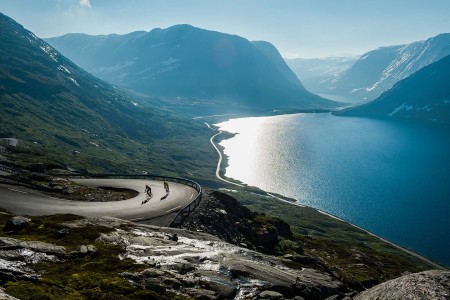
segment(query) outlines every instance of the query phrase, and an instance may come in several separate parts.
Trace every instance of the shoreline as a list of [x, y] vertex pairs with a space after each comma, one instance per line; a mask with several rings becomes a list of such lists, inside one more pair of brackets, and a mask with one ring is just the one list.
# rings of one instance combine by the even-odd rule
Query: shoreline
[[[359, 226], [342, 219], [334, 215], [313, 207], [308, 206], [286, 200], [276, 196], [269, 192], [262, 190], [269, 196], [280, 201], [297, 206], [302, 207], [307, 207], [315, 210], [322, 214], [326, 215], [330, 217], [350, 225], [351, 226], [363, 231], [368, 234], [379, 239], [384, 242], [398, 249], [423, 261], [437, 269], [444, 270], [448, 270], [445, 266], [441, 265], [422, 255], [399, 245], [386, 239]], [[224, 156], [227, 156], [214, 144], [214, 138], [222, 133], [224, 131], [220, 130], [211, 137], [210, 141], [213, 146], [216, 150], [219, 156], [219, 158], [216, 170], [216, 177], [221, 181], [241, 187], [245, 188], [250, 186], [247, 186], [235, 183], [222, 178], [219, 173], [220, 173], [220, 167]], [[209, 124], [205, 122], [208, 127], [211, 128]]]
[[[219, 158], [216, 169], [216, 178], [220, 180], [221, 181], [234, 185], [241, 187], [245, 187], [246, 186], [233, 182], [229, 181], [225, 179], [220, 175], [220, 171], [223, 158], [223, 156], [219, 148], [215, 145], [214, 140], [214, 138], [222, 133], [221, 129], [220, 131], [219, 129], [218, 133], [214, 134], [210, 139], [210, 141], [213, 146], [217, 152], [219, 156]], [[209, 124], [208, 123], [204, 123], [209, 127], [207, 128], [211, 128]]]

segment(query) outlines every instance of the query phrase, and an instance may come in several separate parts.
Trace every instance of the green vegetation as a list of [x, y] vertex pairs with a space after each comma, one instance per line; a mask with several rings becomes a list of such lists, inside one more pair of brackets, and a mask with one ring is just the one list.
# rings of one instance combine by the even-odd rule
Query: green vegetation
[[[193, 127], [189, 129], [183, 126], [178, 135], [146, 142], [129, 139], [125, 137], [111, 135], [107, 139], [100, 137], [93, 138], [98, 147], [90, 144], [89, 137], [96, 134], [91, 134], [84, 137], [77, 132], [69, 133], [65, 129], [48, 128], [44, 125], [36, 125], [9, 133], [3, 132], [9, 128], [2, 125], [0, 132], [0, 137], [17, 137], [20, 141], [18, 147], [7, 147], [9, 153], [4, 156], [20, 167], [27, 168], [33, 165], [40, 164], [48, 165], [53, 164], [65, 165], [76, 169], [91, 172], [103, 172], [139, 174], [145, 173], [194, 178], [209, 178], [214, 176], [214, 169], [216, 161], [216, 154], [209, 144], [209, 132], [203, 133], [203, 126], [199, 128]], [[77, 146], [73, 146], [56, 139], [54, 132], [60, 130], [71, 136], [71, 141], [77, 141]], [[24, 124], [31, 123], [23, 120]], [[46, 135], [41, 133], [46, 131]]]
[[5, 291], [9, 294], [20, 299], [34, 300], [73, 299], [162, 299], [183, 299], [174, 294], [158, 291], [145, 290], [136, 287], [120, 276], [120, 272], [134, 272], [144, 270], [146, 265], [139, 265], [128, 259], [120, 259], [119, 255], [125, 252], [121, 246], [104, 244], [96, 241], [100, 234], [110, 232], [114, 229], [96, 225], [92, 225], [79, 228], [71, 228], [62, 224], [66, 222], [81, 219], [82, 217], [71, 215], [59, 215], [40, 217], [34, 217], [27, 227], [16, 233], [4, 233], [3, 228], [5, 223], [12, 215], [3, 211], [0, 214], [0, 236], [6, 236], [22, 240], [34, 240], [43, 241], [66, 247], [67, 252], [78, 250], [80, 245], [91, 244], [96, 247], [96, 252], [85, 256], [70, 255], [61, 258], [61, 262], [41, 262], [33, 266], [34, 270], [42, 275], [39, 281], [27, 281], [7, 282], [3, 284]]
[[16, 138], [20, 140], [19, 147], [12, 150], [7, 158], [20, 165], [59, 163], [73, 168], [96, 172], [155, 173], [159, 174], [201, 178], [213, 176], [216, 157], [214, 151], [209, 145], [210, 130], [202, 123], [174, 113], [167, 109], [160, 109], [155, 99], [144, 100], [137, 96], [133, 96], [92, 76], [74, 64], [48, 45], [8, 17], [0, 14], [0, 106], [0, 138]]

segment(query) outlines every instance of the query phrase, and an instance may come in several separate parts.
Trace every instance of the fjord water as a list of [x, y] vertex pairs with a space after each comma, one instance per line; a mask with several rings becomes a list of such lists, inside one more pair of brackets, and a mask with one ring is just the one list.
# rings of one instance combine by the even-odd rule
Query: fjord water
[[297, 114], [278, 116], [234, 119], [218, 124], [221, 130], [238, 133], [235, 137], [220, 142], [229, 160], [225, 175], [261, 189], [297, 199], [300, 204], [311, 206], [332, 214], [439, 262], [450, 266], [450, 128], [443, 128], [433, 124], [429, 125], [395, 121], [333, 116], [329, 114]]

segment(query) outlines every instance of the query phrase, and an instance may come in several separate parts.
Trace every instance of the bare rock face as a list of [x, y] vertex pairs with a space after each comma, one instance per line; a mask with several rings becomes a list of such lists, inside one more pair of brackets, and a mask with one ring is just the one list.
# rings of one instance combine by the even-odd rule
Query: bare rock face
[[[137, 273], [125, 273], [121, 275], [141, 288], [154, 290], [163, 289], [199, 299], [253, 299], [265, 291], [271, 291], [261, 296], [273, 294], [279, 295], [280, 299], [292, 299], [297, 296], [301, 296], [307, 299], [325, 299], [330, 296], [341, 293], [344, 289], [343, 284], [325, 272], [306, 268], [298, 269], [290, 268], [284, 264], [284, 259], [263, 254], [228, 243], [214, 236], [204, 233], [171, 228], [166, 228], [144, 225], [136, 225], [126, 230], [117, 229], [113, 232], [103, 235], [97, 240], [101, 242], [122, 245], [127, 249], [121, 257], [132, 259], [138, 263], [147, 265], [148, 269]], [[177, 239], [172, 239], [176, 233]]]
[[450, 271], [436, 270], [426, 271], [407, 275], [382, 283], [357, 295], [354, 299], [359, 300], [383, 299], [384, 300], [404, 299], [415, 300], [430, 299], [443, 300], [450, 299]]
[[0, 300], [18, 300], [18, 299], [7, 294], [0, 288]]
[[29, 267], [32, 265], [42, 261], [51, 262], [55, 262], [59, 260], [58, 257], [65, 254], [65, 249], [64, 247], [38, 241], [23, 241], [7, 237], [0, 237], [0, 283], [5, 283], [12, 280], [13, 282], [21, 280], [30, 281], [36, 281], [40, 277]]
[[21, 249], [55, 255], [65, 255], [65, 248], [61, 246], [57, 246], [53, 244], [37, 241], [23, 241], [12, 238], [6, 237], [0, 237], [0, 245], [1, 249], [6, 250], [10, 250]]

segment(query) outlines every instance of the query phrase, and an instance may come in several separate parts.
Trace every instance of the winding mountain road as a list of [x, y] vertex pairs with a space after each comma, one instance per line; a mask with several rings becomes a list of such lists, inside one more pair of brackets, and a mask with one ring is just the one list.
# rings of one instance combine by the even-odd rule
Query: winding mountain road
[[[143, 179], [72, 179], [78, 183], [91, 186], [97, 186], [132, 189], [139, 192], [138, 196], [133, 198], [121, 201], [103, 202], [96, 202], [76, 201], [57, 199], [28, 188], [0, 184], [0, 207], [12, 212], [19, 214], [30, 215], [45, 215], [66, 213], [70, 213], [85, 216], [109, 216], [123, 219], [136, 221], [158, 217], [179, 210], [191, 202], [196, 197], [198, 193], [194, 188], [181, 184], [169, 182], [170, 192], [168, 196], [163, 200], [160, 199], [167, 194], [163, 186], [163, 182]], [[149, 185], [152, 189], [153, 195], [149, 201], [142, 205], [142, 201], [146, 199], [145, 189], [145, 185]]]
[[[225, 179], [220, 175], [220, 171], [223, 158], [222, 154], [220, 150], [216, 145], [214, 141], [214, 138], [222, 133], [222, 131], [220, 131], [214, 135], [210, 138], [210, 142], [215, 149], [219, 156], [218, 165], [217, 163], [216, 172], [216, 178], [217, 178], [222, 181], [230, 184], [242, 187], [244, 187], [244, 185], [239, 184]], [[209, 127], [210, 129], [210, 125], [208, 123], [204, 123]]]

